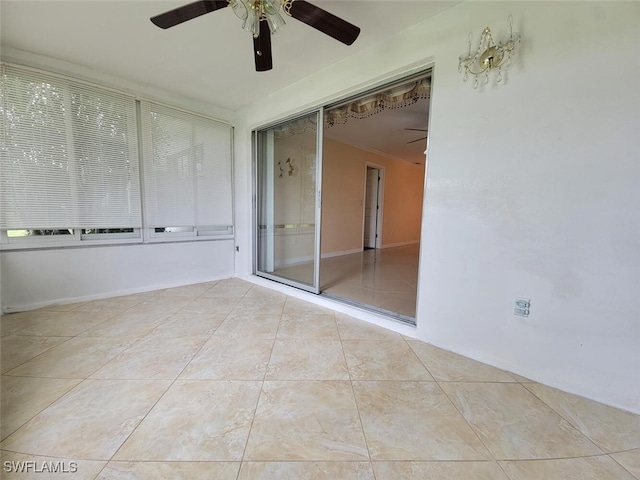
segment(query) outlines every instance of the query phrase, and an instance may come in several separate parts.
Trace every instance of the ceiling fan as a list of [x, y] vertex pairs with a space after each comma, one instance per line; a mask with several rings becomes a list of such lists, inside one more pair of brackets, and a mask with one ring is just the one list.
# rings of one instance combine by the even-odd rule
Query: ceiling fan
[[290, 16], [326, 34], [347, 45], [351, 45], [356, 39], [360, 32], [360, 28], [304, 0], [199, 0], [155, 16], [150, 19], [157, 27], [166, 29], [208, 13], [230, 6], [234, 12], [243, 22], [243, 28], [253, 33], [254, 53], [256, 71], [266, 71], [272, 69], [271, 35], [285, 24], [281, 11]]
[[[427, 130], [425, 129], [406, 128], [405, 128], [404, 130], [411, 131], [427, 132]], [[428, 137], [425, 134], [425, 136], [418, 139], [407, 142], [407, 144], [415, 143], [419, 141], [424, 140]]]

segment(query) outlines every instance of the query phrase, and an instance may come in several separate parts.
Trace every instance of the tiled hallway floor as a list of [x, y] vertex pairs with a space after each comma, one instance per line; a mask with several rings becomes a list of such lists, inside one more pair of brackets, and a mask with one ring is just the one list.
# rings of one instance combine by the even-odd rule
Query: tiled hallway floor
[[[338, 299], [375, 308], [413, 320], [416, 315], [416, 305], [419, 257], [419, 244], [383, 249], [369, 249], [361, 252], [322, 259], [320, 263], [320, 291]], [[289, 279], [311, 283], [314, 275], [314, 266], [312, 261], [278, 269], [273, 274]]]
[[[138, 479], [393, 480], [410, 479], [463, 480], [623, 480], [640, 479], [640, 416], [582, 399], [291, 297], [235, 279], [2, 316], [2, 478]], [[77, 473], [44, 474], [33, 471], [57, 465]], [[26, 465], [24, 461], [33, 461], [31, 473], [16, 474], [8, 471]]]

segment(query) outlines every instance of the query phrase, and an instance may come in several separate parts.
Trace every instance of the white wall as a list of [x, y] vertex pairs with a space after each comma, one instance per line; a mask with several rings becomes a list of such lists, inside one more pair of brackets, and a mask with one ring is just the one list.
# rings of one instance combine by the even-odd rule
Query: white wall
[[53, 304], [66, 303], [114, 296], [209, 281], [233, 276], [233, 240], [179, 243], [135, 245], [1, 252], [2, 262], [2, 280], [4, 308], [6, 312], [27, 310]]
[[[269, 97], [243, 112], [236, 145], [239, 244], [250, 245], [250, 156], [248, 130], [274, 119], [434, 64], [428, 179], [423, 212], [423, 235], [416, 337], [559, 388], [640, 413], [640, 384], [637, 373], [640, 362], [640, 296], [636, 293], [640, 280], [640, 188], [640, 153], [637, 141], [640, 113], [637, 83], [640, 76], [640, 5], [636, 2], [468, 2], [452, 8], [383, 44], [376, 46]], [[489, 25], [498, 39], [506, 33], [506, 17], [511, 13], [524, 41], [520, 61], [508, 74], [506, 85], [474, 90], [457, 71], [457, 57], [466, 51], [469, 31], [476, 37]], [[513, 316], [514, 296], [531, 298], [531, 315], [527, 318]], [[249, 275], [252, 267], [249, 248], [236, 264], [239, 274]]]
[[363, 218], [367, 162], [374, 165], [384, 168], [383, 199], [382, 248], [418, 243], [420, 238], [421, 215], [424, 179], [424, 165], [415, 165], [407, 161], [389, 158], [348, 145], [325, 137], [323, 146], [322, 223], [321, 250], [323, 255], [359, 251], [363, 250]]
[[[234, 240], [220, 241], [206, 241], [165, 244], [127, 245], [20, 251], [0, 251], [0, 306], [2, 311], [7, 312], [36, 308], [46, 305], [92, 299], [189, 284], [234, 276]], [[25, 52], [3, 48], [2, 60], [46, 69], [114, 88], [144, 98], [161, 102], [232, 123], [234, 118], [234, 113], [207, 104], [117, 79], [83, 67]]]

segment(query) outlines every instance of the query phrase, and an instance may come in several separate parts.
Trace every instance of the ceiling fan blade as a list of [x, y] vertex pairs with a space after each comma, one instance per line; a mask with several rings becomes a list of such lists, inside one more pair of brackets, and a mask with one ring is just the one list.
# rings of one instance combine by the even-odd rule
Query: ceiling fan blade
[[406, 143], [409, 144], [410, 144], [418, 142], [424, 140], [426, 140], [427, 137], [424, 137], [422, 138], [408, 142]]
[[266, 20], [260, 20], [260, 32], [258, 37], [253, 39], [255, 64], [256, 71], [267, 71], [272, 69], [272, 59], [271, 38], [271, 34], [269, 26]]
[[161, 28], [166, 29], [205, 14], [228, 6], [227, 0], [200, 0], [177, 8], [155, 16], [150, 19], [155, 25]]
[[347, 45], [351, 45], [357, 38], [360, 32], [360, 28], [308, 2], [304, 0], [294, 0], [291, 5], [290, 10], [290, 16], [299, 20]]

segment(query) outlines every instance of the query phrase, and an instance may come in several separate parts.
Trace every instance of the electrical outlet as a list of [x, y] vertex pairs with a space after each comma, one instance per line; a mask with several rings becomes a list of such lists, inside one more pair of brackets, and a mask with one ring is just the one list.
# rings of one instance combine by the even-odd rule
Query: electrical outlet
[[516, 297], [515, 302], [514, 310], [514, 314], [519, 316], [528, 317], [530, 310], [530, 299], [523, 298], [519, 297]]

